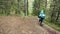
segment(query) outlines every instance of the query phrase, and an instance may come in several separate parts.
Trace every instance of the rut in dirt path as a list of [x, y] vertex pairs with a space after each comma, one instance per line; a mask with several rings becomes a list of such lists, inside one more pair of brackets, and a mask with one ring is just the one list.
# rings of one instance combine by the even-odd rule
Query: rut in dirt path
[[5, 17], [1, 16], [0, 19], [0, 34], [51, 34], [47, 32], [48, 31], [38, 25], [37, 23], [38, 21], [37, 17], [31, 16], [32, 17], [24, 16], [26, 17], [14, 16], [3, 16]]

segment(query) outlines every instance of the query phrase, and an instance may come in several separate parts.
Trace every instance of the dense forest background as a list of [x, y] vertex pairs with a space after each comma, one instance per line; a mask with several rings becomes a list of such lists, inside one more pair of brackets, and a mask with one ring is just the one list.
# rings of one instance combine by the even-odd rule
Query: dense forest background
[[13, 15], [26, 16], [38, 16], [41, 9], [42, 10], [43, 9], [46, 15], [45, 20], [49, 22], [53, 23], [57, 25], [60, 25], [60, 0], [0, 0], [0, 16], [6, 16]]

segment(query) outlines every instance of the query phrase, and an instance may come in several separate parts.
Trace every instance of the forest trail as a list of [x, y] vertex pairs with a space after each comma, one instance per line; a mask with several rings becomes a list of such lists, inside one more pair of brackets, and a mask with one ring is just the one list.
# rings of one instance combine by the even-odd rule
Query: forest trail
[[19, 17], [21, 16], [0, 16], [0, 34], [60, 34], [58, 33], [57, 33], [46, 25], [44, 23], [42, 27], [40, 26], [39, 26], [37, 17], [31, 16]]

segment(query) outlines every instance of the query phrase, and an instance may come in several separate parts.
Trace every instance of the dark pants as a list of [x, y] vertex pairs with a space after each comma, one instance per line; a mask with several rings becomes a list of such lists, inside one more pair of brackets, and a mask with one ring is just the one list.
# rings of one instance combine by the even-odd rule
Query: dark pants
[[39, 20], [41, 26], [44, 18], [40, 17]]

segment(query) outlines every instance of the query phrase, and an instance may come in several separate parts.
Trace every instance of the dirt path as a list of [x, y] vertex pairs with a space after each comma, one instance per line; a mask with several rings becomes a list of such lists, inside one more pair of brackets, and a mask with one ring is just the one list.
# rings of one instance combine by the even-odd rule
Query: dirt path
[[32, 17], [34, 16], [30, 17], [26, 17], [28, 16], [23, 17], [17, 16], [3, 16], [5, 17], [1, 16], [0, 17], [0, 34], [50, 34], [49, 31], [48, 33], [46, 29], [42, 27], [37, 24], [38, 20], [36, 18], [38, 17]]
[[60, 32], [57, 31], [45, 24], [43, 24], [42, 29], [43, 27], [46, 31], [47, 30], [48, 33], [51, 34], [60, 34]]

